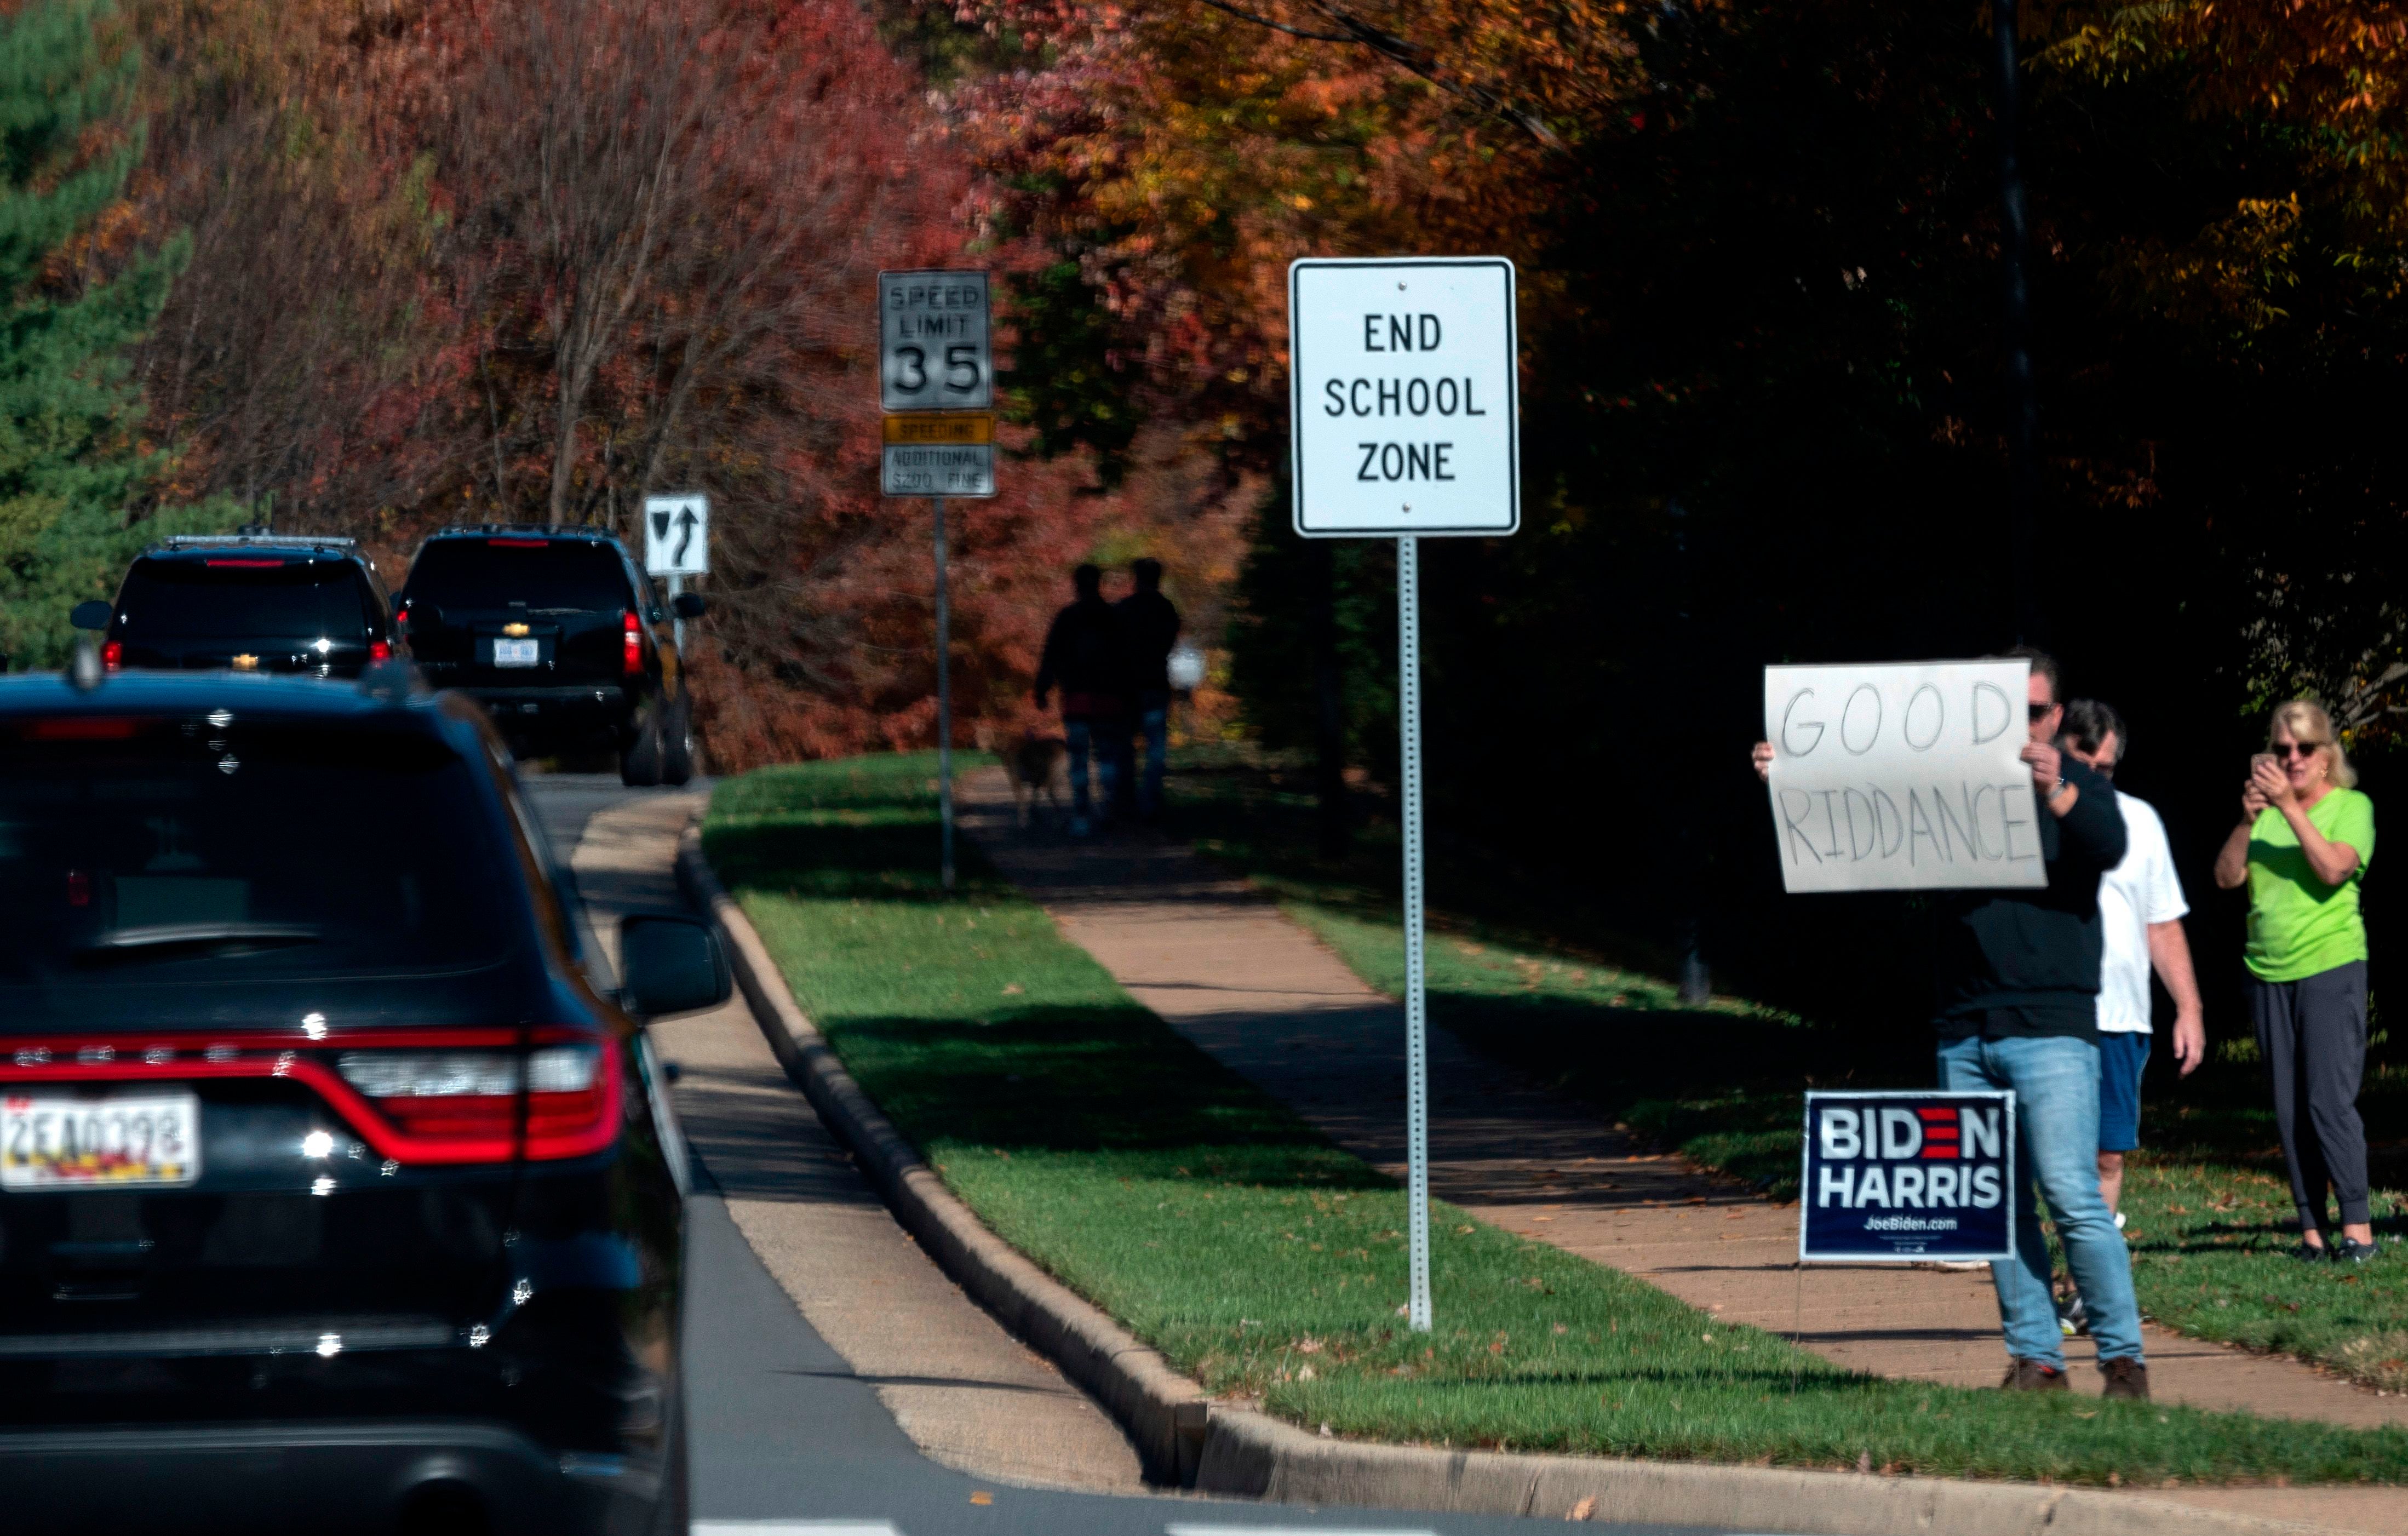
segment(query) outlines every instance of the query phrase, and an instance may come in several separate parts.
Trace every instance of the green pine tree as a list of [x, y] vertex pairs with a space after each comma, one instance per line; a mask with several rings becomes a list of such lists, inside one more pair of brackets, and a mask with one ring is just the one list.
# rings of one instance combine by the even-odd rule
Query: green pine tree
[[227, 507], [144, 512], [159, 460], [138, 441], [145, 405], [127, 375], [126, 352], [156, 320], [188, 248], [181, 237], [107, 275], [61, 260], [64, 248], [120, 197], [141, 150], [141, 125], [129, 117], [139, 57], [127, 40], [111, 45], [108, 0], [35, 0], [0, 22], [0, 648], [16, 667], [59, 666], [73, 643], [67, 612], [83, 598], [109, 596], [133, 553], [162, 533], [226, 525], [236, 515]]

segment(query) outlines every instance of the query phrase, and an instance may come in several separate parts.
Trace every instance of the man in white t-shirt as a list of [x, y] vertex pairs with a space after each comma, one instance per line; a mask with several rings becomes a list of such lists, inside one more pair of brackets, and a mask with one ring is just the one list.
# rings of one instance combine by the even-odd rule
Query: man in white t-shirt
[[[2204, 1038], [2200, 998], [2182, 921], [2187, 910], [2160, 818], [2147, 803], [2117, 790], [2115, 797], [2128, 829], [2128, 850], [2122, 861], [2101, 878], [2099, 898], [2102, 943], [2098, 1024], [2100, 1053], [2100, 1180], [2102, 1197], [2112, 1212], [2119, 1205], [2126, 1153], [2137, 1146], [2141, 1078], [2152, 1041], [2150, 973], [2153, 967], [2174, 1002], [2173, 1052], [2181, 1073], [2187, 1076], [2203, 1058]], [[2083, 698], [2068, 703], [2061, 728], [2060, 748], [2111, 780], [2129, 738], [2123, 721], [2109, 705]]]

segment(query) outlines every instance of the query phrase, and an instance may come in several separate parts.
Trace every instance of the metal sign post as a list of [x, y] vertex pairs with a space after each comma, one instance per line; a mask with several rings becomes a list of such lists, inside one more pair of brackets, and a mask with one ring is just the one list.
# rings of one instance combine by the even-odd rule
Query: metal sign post
[[945, 498], [996, 495], [989, 275], [981, 270], [882, 271], [880, 277], [881, 397], [882, 410], [882, 492], [888, 496], [928, 495], [932, 501], [941, 883], [948, 893], [955, 887], [954, 821], [951, 748], [950, 620]]
[[951, 748], [952, 725], [950, 689], [950, 624], [944, 496], [933, 497], [933, 524], [935, 587], [934, 597], [937, 649], [939, 786], [940, 819], [940, 876], [943, 889], [951, 893], [955, 884], [954, 839]]
[[1514, 268], [1503, 258], [1299, 261], [1290, 267], [1292, 478], [1296, 531], [1302, 537], [1396, 537], [1398, 559], [1406, 998], [1409, 1266], [1408, 1320], [1413, 1331], [1433, 1327], [1428, 1204], [1428, 1130], [1418, 578], [1418, 539], [1424, 535], [1501, 536], [1518, 529], [1518, 383]]
[[1404, 869], [1403, 914], [1406, 952], [1408, 1194], [1409, 1241], [1409, 1326], [1415, 1332], [1432, 1329], [1428, 1226], [1426, 1038], [1417, 537], [1407, 533], [1398, 537], [1398, 589], [1399, 637], [1398, 704], [1401, 739], [1400, 812]]

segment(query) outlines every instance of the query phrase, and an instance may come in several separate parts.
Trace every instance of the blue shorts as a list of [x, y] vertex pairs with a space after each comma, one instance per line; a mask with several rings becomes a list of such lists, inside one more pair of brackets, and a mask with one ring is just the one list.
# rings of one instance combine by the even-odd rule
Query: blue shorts
[[2151, 1041], [2150, 1034], [2139, 1031], [2100, 1031], [2100, 1094], [2099, 1151], [2124, 1153], [2138, 1147], [2141, 1082]]

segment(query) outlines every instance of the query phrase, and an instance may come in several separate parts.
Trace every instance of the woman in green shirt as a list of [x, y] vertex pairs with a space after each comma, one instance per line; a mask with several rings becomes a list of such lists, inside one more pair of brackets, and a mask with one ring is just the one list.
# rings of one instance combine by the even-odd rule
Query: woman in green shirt
[[[2364, 1262], [2377, 1253], [2370, 1223], [2366, 1140], [2357, 1107], [2367, 1040], [2367, 940], [2359, 909], [2359, 884], [2374, 846], [2372, 801], [2353, 787], [2357, 780], [2323, 708], [2297, 699], [2272, 711], [2269, 753], [2255, 758], [2243, 797], [2243, 817], [2219, 854], [2214, 872], [2221, 888], [2248, 887], [2251, 902], [2244, 956], [2258, 1043], [2269, 1069], [2279, 1130], [2300, 1220], [2300, 1257]], [[2342, 1232], [2338, 1244], [2327, 1242], [2326, 1191], [2329, 1184], [2338, 1202]]]

